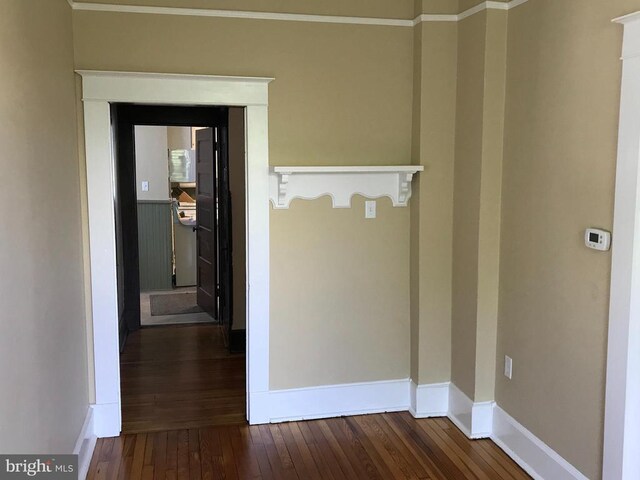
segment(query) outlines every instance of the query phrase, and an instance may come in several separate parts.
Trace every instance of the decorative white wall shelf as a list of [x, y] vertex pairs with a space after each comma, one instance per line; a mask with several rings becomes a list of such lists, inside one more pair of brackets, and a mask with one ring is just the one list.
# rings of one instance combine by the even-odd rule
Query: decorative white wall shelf
[[328, 194], [332, 198], [333, 208], [350, 208], [352, 196], [357, 194], [370, 198], [376, 198], [386, 196], [392, 199], [393, 206], [399, 207], [406, 206], [412, 192], [411, 183], [413, 175], [424, 170], [423, 166], [295, 166], [288, 167], [280, 166], [270, 168], [270, 199], [275, 209], [284, 209], [289, 208], [290, 203], [294, 198], [307, 199], [315, 199]]

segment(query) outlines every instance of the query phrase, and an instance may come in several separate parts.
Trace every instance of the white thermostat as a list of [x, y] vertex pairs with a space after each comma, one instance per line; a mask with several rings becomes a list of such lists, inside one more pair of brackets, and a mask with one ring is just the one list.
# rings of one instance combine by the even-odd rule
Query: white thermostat
[[592, 228], [588, 228], [585, 232], [585, 245], [588, 247], [596, 250], [605, 251], [609, 250], [611, 242], [611, 233], [604, 230]]

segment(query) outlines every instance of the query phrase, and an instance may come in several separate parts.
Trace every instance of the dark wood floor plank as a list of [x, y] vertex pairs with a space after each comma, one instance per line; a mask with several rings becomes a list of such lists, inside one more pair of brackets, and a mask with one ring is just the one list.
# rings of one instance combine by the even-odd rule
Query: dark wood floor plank
[[245, 425], [241, 426], [233, 426], [229, 427], [231, 441], [239, 477], [242, 479], [255, 479], [260, 478], [260, 469], [255, 455], [254, 454], [253, 447], [249, 433], [249, 427]]
[[294, 423], [283, 423], [278, 425], [280, 431], [289, 451], [297, 473], [300, 478], [314, 480], [323, 478], [309, 449], [303, 440], [302, 435], [298, 429], [295, 435], [293, 429]]
[[144, 457], [147, 439], [147, 434], [139, 434], [135, 436], [135, 443], [133, 455], [133, 459], [131, 468], [131, 472], [130, 479], [140, 479], [142, 476], [142, 472], [144, 465]]
[[203, 480], [213, 480], [214, 476], [213, 470], [211, 448], [211, 428], [203, 428], [199, 430], [200, 459], [201, 457], [201, 474]]
[[355, 436], [344, 418], [324, 420], [341, 446], [345, 454], [358, 474], [359, 478], [377, 480], [381, 480], [385, 477], [378, 470], [372, 459], [363, 447], [358, 438]]
[[[429, 428], [430, 422], [425, 422], [423, 420], [416, 422], [422, 432], [442, 451], [446, 454], [446, 455], [466, 477], [471, 479], [476, 478], [480, 480], [492, 480], [476, 463], [470, 455], [477, 456], [470, 445], [466, 452], [462, 452], [452, 440], [445, 436], [444, 438], [440, 436], [431, 428]], [[500, 480], [495, 477], [493, 480]]]
[[462, 479], [475, 480], [475, 476], [464, 463], [451, 452], [433, 439], [420, 428], [419, 422], [423, 422], [427, 419], [415, 419], [407, 412], [400, 412], [395, 417], [396, 421], [404, 424], [404, 427], [408, 429], [414, 441], [420, 445], [433, 458], [438, 458], [438, 466], [443, 472], [447, 478], [453, 477]]
[[198, 429], [188, 429], [189, 455], [189, 476], [191, 480], [202, 480], [199, 436]]
[[386, 448], [391, 454], [398, 464], [404, 461], [408, 464], [419, 479], [423, 480], [432, 478], [429, 472], [429, 465], [426, 464], [409, 449], [395, 431], [385, 420], [382, 416], [376, 415], [368, 415], [362, 419], [369, 424], [378, 437], [382, 439]]
[[177, 480], [177, 473], [178, 465], [177, 461], [178, 447], [178, 431], [171, 431], [167, 433], [167, 446], [166, 463], [165, 480]]
[[259, 430], [257, 426], [248, 427], [252, 444], [252, 448], [255, 453], [261, 475], [263, 479], [271, 479], [275, 478], [274, 474], [269, 461]]
[[366, 416], [359, 416], [347, 420], [354, 423], [359, 430], [360, 438], [366, 439], [369, 448], [375, 449], [381, 461], [385, 464], [393, 478], [409, 480], [419, 479], [403, 458], [395, 451], [393, 456], [385, 446], [384, 437], [384, 433], [379, 430], [375, 430], [367, 423]]
[[119, 453], [120, 462], [116, 479], [124, 479], [131, 478], [131, 472], [133, 456], [133, 453], [136, 441], [136, 436], [132, 436], [124, 439], [122, 446], [122, 448]]
[[229, 427], [225, 426], [220, 429], [220, 444], [222, 448], [222, 454], [225, 478], [234, 480], [239, 478], [233, 449], [229, 432]]
[[96, 471], [98, 467], [98, 463], [101, 456], [101, 450], [103, 446], [103, 442], [97, 442], [95, 446], [88, 470], [89, 471]]
[[470, 443], [463, 434], [461, 438], [454, 434], [457, 432], [462, 433], [457, 429], [442, 429], [436, 424], [426, 422], [419, 425], [426, 431], [429, 431], [438, 436], [451, 447], [461, 459], [472, 469], [478, 478], [483, 478], [487, 477], [492, 480], [513, 480], [513, 477], [496, 463], [488, 454], [481, 449], [480, 445], [485, 440], [477, 440]]
[[337, 440], [324, 420], [320, 420], [318, 421], [310, 422], [310, 427], [312, 430], [317, 441], [325, 442], [331, 450], [335, 457], [344, 475], [344, 478], [352, 478], [350, 479], [362, 478], [361, 474], [357, 473], [353, 466], [349, 461], [343, 449], [343, 447]]
[[298, 422], [296, 424], [303, 438], [321, 471], [325, 479], [333, 477], [336, 480], [345, 477], [339, 465], [335, 456], [326, 442], [318, 442], [315, 437], [310, 427], [314, 422]]
[[178, 443], [177, 466], [177, 476], [178, 480], [188, 480], [190, 476], [189, 473], [189, 439], [188, 430], [180, 430], [178, 433]]
[[117, 478], [119, 468], [123, 449], [125, 442], [125, 438], [121, 436], [113, 438], [113, 442], [110, 449], [106, 452], [105, 452], [107, 456], [106, 459], [109, 463], [108, 469], [105, 473], [106, 479], [113, 480]]
[[[154, 457], [154, 478], [164, 480], [166, 473], [167, 445], [167, 441], [168, 437], [167, 432], [159, 432], [153, 435], [154, 449], [155, 454]], [[151, 441], [151, 438], [148, 434], [147, 441]]]
[[381, 418], [392, 430], [404, 447], [410, 451], [413, 456], [423, 467], [427, 471], [430, 478], [434, 480], [448, 480], [448, 478], [437, 463], [437, 458], [430, 456], [428, 451], [424, 450], [421, 445], [415, 442], [413, 438], [402, 423], [397, 423], [391, 415], [387, 414], [383, 414]]
[[519, 480], [530, 480], [531, 477], [508, 457], [508, 455], [494, 443], [491, 441], [481, 443], [481, 448], [506, 470], [511, 474], [514, 479]]
[[269, 431], [270, 433], [284, 469], [287, 470], [295, 470], [295, 467], [289, 451], [283, 437], [278, 424], [273, 424], [269, 426]]
[[299, 479], [293, 466], [291, 461], [288, 468], [284, 468], [288, 465], [283, 464], [282, 460], [276, 446], [270, 431], [269, 425], [260, 425], [258, 427], [261, 439], [267, 454], [275, 478], [280, 479]]
[[209, 436], [210, 444], [211, 462], [214, 479], [225, 479], [224, 465], [223, 452], [220, 437], [220, 428], [214, 428], [211, 427], [207, 428]]
[[224, 344], [221, 327], [217, 325], [198, 324], [194, 325], [162, 326], [144, 328], [130, 334], [121, 357], [121, 389], [123, 432], [130, 433], [165, 431], [196, 428], [212, 425], [245, 424], [246, 407], [245, 355], [230, 354]]
[[88, 478], [94, 478], [98, 480], [107, 480], [107, 474], [109, 467], [109, 462], [99, 461], [96, 465], [95, 470], [89, 470], [90, 476], [88, 474]]

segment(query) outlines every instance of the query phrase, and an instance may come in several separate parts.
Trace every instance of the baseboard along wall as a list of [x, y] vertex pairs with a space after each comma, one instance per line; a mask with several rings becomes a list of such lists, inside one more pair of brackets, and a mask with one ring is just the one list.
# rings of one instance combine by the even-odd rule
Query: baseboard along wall
[[[400, 411], [408, 411], [416, 418], [447, 417], [470, 439], [490, 438], [530, 475], [536, 480], [588, 480], [585, 476], [550, 447], [510, 416], [494, 402], [473, 402], [455, 385], [449, 382], [418, 385], [409, 379], [343, 384], [269, 391], [251, 396], [252, 407], [265, 413], [260, 418], [268, 418], [270, 423]], [[89, 411], [95, 416], [86, 422], [78, 442], [85, 447], [84, 452], [92, 452], [96, 437], [117, 435], [109, 425], [113, 424], [116, 413], [112, 405], [104, 406], [95, 406]], [[79, 465], [89, 464], [91, 453], [85, 453]]]

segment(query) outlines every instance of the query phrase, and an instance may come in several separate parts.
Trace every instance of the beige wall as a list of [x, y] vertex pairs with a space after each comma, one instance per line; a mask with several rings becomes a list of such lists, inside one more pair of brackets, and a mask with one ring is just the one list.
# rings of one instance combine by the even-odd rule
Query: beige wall
[[414, 180], [411, 204], [411, 377], [417, 383], [436, 383], [451, 380], [451, 293], [453, 169], [454, 158], [457, 57], [457, 23], [434, 22], [420, 24], [414, 31], [414, 96], [412, 154], [413, 163], [424, 165], [426, 170]]
[[[109, 13], [74, 11], [74, 33], [77, 69], [150, 71], [275, 77], [269, 88], [269, 134], [270, 162], [275, 165], [377, 165], [411, 163], [412, 55], [412, 28], [408, 28]], [[360, 257], [353, 252], [362, 247], [369, 259], [358, 266], [361, 271], [337, 275], [328, 269], [318, 274], [298, 262], [285, 261], [298, 246], [300, 233], [308, 229], [304, 213], [306, 204], [272, 214], [271, 229], [271, 388], [287, 388], [333, 383], [404, 378], [409, 376], [408, 248], [409, 230], [409, 208], [392, 209], [393, 215], [384, 215], [383, 200], [379, 217], [361, 228], [377, 227], [382, 237], [398, 243], [372, 242], [364, 230], [351, 226], [345, 233], [328, 239], [318, 238], [318, 248], [328, 247], [335, 256]], [[310, 202], [311, 209], [322, 209], [323, 215], [308, 214], [318, 222], [311, 225], [315, 232], [332, 232], [348, 218], [364, 220], [363, 206], [345, 210], [326, 208], [326, 199]], [[356, 301], [347, 302], [343, 294], [360, 288], [356, 280], [375, 284]], [[310, 346], [291, 335], [301, 329], [318, 333], [318, 342]], [[308, 288], [299, 294], [308, 304], [292, 304], [288, 288]], [[341, 294], [341, 302], [325, 297], [318, 303], [310, 295], [317, 291]], [[339, 355], [327, 350], [330, 341], [338, 336], [337, 346], [346, 346]], [[378, 349], [364, 347], [362, 331], [369, 332]], [[388, 256], [405, 259], [394, 264], [387, 261]], [[384, 305], [369, 300], [393, 298]], [[395, 218], [406, 215], [405, 224]], [[318, 360], [321, 351], [326, 365]]]
[[[604, 2], [533, 0], [509, 12], [508, 67], [502, 213], [502, 238], [496, 400], [503, 408], [590, 478], [600, 478], [602, 441], [610, 254], [586, 249], [583, 243], [583, 230], [591, 225], [611, 230], [621, 67], [620, 60], [622, 28], [609, 22], [612, 18], [640, 9], [639, 0], [615, 0]], [[510, 382], [501, 373], [505, 353], [513, 358], [513, 378]]]
[[474, 400], [480, 402], [493, 400], [495, 389], [495, 356], [497, 336], [499, 289], [500, 226], [501, 216], [501, 199], [504, 129], [504, 118], [506, 87], [507, 15], [504, 11], [491, 10], [486, 13], [486, 30], [485, 37], [482, 146], [482, 171], [480, 181], [480, 192], [478, 246], [478, 291], [477, 305], [476, 376]]
[[459, 22], [458, 71], [454, 206], [452, 341], [452, 382], [474, 401], [480, 402], [493, 400], [495, 383], [495, 359], [498, 313], [501, 191], [506, 68], [507, 12], [488, 9]]
[[377, 200], [377, 219], [364, 219], [364, 197], [354, 196], [351, 209], [333, 209], [329, 196], [313, 201], [294, 200], [290, 209], [271, 211], [271, 241], [273, 246], [271, 257], [271, 291], [270, 346], [271, 388], [275, 389], [405, 378], [409, 375], [409, 208], [393, 207], [387, 198]]
[[484, 93], [486, 12], [481, 12], [462, 21], [458, 26], [458, 68], [454, 186], [453, 258], [452, 289], [452, 380], [469, 398], [473, 399], [475, 390], [475, 368], [477, 320], [478, 262], [479, 211], [480, 207], [480, 178], [482, 164], [483, 104]]
[[0, 307], [2, 314], [0, 325], [0, 427], [0, 451], [7, 453], [71, 452], [87, 412], [88, 400], [80, 204], [71, 12], [66, 0], [4, 0], [0, 17], [0, 61], [3, 73], [0, 77], [0, 142], [3, 150], [0, 161], [3, 179], [4, 217], [0, 229]]
[[87, 69], [171, 72], [275, 77], [269, 88], [270, 162], [277, 165], [406, 164], [410, 159], [412, 80], [412, 32], [411, 28], [343, 25], [156, 15], [128, 14], [74, 11], [74, 33], [77, 68]]
[[[328, 199], [293, 203], [291, 210], [272, 211], [272, 388], [400, 377], [408, 372], [422, 383], [451, 379], [472, 399], [490, 399], [493, 380], [486, 367], [495, 364], [496, 400], [509, 413], [587, 475], [598, 479], [601, 459], [606, 334], [610, 255], [584, 249], [581, 236], [586, 226], [611, 227], [620, 69], [621, 30], [609, 19], [640, 8], [639, 0], [599, 2], [532, 0], [508, 12], [507, 51], [504, 47], [504, 12], [483, 12], [456, 24], [421, 24], [417, 29], [81, 12], [74, 12], [76, 63], [78, 68], [218, 74], [275, 76], [270, 88], [270, 155], [272, 164], [425, 164], [410, 209], [391, 209], [372, 224], [359, 225], [361, 198], [351, 210], [331, 210]], [[380, 261], [367, 264], [366, 272], [401, 277], [404, 264], [391, 268], [386, 259], [410, 250], [411, 310], [404, 319], [385, 310], [374, 320], [380, 326], [403, 325], [382, 348], [386, 364], [369, 363], [353, 329], [370, 325], [368, 298], [345, 301], [344, 292], [361, 295], [355, 274], [334, 276], [332, 258], [285, 261], [303, 257], [292, 237], [301, 235], [324, 255], [360, 255], [360, 241], [373, 224], [383, 238], [407, 221], [405, 233], [394, 238], [398, 247], [392, 251], [374, 242], [365, 249]], [[300, 3], [269, 3], [274, 11], [410, 18], [414, 12], [449, 13], [465, 10], [479, 1], [396, 3], [327, 2], [312, 12]], [[509, 382], [501, 374], [504, 354], [514, 358], [514, 377]], [[233, 7], [221, 0], [214, 7], [259, 10], [265, 5], [248, 1]], [[354, 346], [348, 369], [344, 368], [343, 345]], [[498, 292], [497, 354], [490, 358], [496, 330], [496, 296]], [[500, 87], [501, 56], [506, 55], [506, 82]], [[409, 297], [409, 285], [400, 284], [394, 298]], [[327, 292], [342, 302], [320, 302], [318, 292]], [[502, 89], [506, 94], [505, 118], [500, 118]], [[315, 361], [296, 371], [302, 355]], [[345, 232], [335, 228], [351, 219]], [[194, 0], [188, 6], [202, 7], [205, 3]], [[499, 259], [495, 251], [500, 231]], [[370, 344], [381, 341], [374, 332]]]

